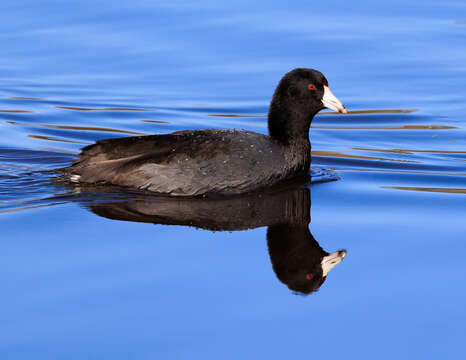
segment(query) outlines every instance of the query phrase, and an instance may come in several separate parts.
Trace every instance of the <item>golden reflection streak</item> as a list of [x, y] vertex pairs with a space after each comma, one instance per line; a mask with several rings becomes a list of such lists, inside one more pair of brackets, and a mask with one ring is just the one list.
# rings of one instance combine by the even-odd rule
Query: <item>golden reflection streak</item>
[[244, 114], [240, 115], [234, 114], [206, 114], [206, 116], [215, 117], [223, 117], [242, 118], [264, 118], [268, 116], [266, 115], [250, 115]]
[[317, 150], [312, 150], [311, 153], [312, 156], [323, 156], [327, 157], [344, 158], [350, 158], [359, 159], [374, 160], [385, 161], [398, 162], [415, 163], [419, 163], [418, 161], [401, 159], [394, 159], [377, 157], [367, 156], [361, 156], [355, 155], [345, 154], [338, 152], [329, 151]]
[[149, 135], [144, 133], [125, 130], [121, 130], [109, 128], [99, 127], [87, 127], [73, 126], [57, 125], [39, 124], [41, 125], [35, 124], [30, 124], [20, 123], [13, 121], [7, 121], [8, 124], [14, 125], [18, 125], [28, 127], [38, 127], [56, 129], [70, 130], [87, 131], [97, 131], [106, 132], [119, 133], [135, 135]]
[[143, 112], [154, 111], [154, 110], [138, 108], [117, 108], [113, 107], [97, 108], [74, 107], [70, 106], [56, 106], [56, 108], [61, 109], [69, 110], [82, 111], [139, 111]]
[[[376, 110], [378, 109], [373, 109], [371, 110], [356, 110], [348, 111], [347, 114], [389, 114], [410, 113], [418, 111], [417, 109], [382, 109]], [[341, 115], [340, 113], [334, 112], [325, 112], [323, 113], [318, 114], [320, 115]]]
[[395, 189], [399, 190], [416, 191], [428, 192], [443, 193], [466, 194], [466, 189], [460, 188], [437, 188], [417, 187], [413, 187], [393, 186], [381, 186], [381, 188], [388, 189]]
[[24, 100], [41, 101], [46, 99], [35, 97], [19, 97], [13, 96], [15, 97], [10, 97], [10, 99], [17, 100]]
[[[356, 110], [348, 111], [347, 114], [400, 114], [411, 113], [417, 111], [417, 109], [382, 109], [378, 110]], [[256, 115], [258, 114], [253, 115], [241, 114], [242, 115], [234, 114], [206, 114], [206, 116], [219, 117], [256, 117], [260, 118], [267, 117], [267, 115]], [[324, 112], [319, 114], [316, 116], [325, 115], [341, 115], [340, 113], [334, 112]]]
[[62, 139], [57, 137], [48, 136], [38, 135], [29, 134], [28, 137], [36, 139], [43, 140], [53, 141], [69, 143], [84, 144], [90, 144], [86, 142], [85, 142]]
[[457, 176], [466, 177], [466, 173], [459, 173], [431, 171], [422, 171], [414, 170], [416, 171], [406, 170], [395, 170], [391, 169], [371, 168], [364, 169], [358, 168], [345, 168], [331, 167], [331, 170], [337, 171], [360, 172], [373, 172], [390, 173], [401, 174], [424, 175], [429, 175], [452, 176]]
[[153, 120], [141, 120], [141, 122], [150, 123], [165, 124], [169, 124], [171, 123], [167, 121]]
[[406, 125], [394, 127], [333, 127], [315, 126], [311, 125], [311, 128], [315, 129], [336, 130], [447, 130], [456, 129], [458, 128], [453, 126], [433, 125]]
[[0, 109], [0, 113], [31, 113], [34, 111], [26, 110], [14, 110]]
[[379, 149], [359, 148], [352, 148], [353, 150], [368, 151], [386, 152], [389, 153], [409, 154], [418, 153], [429, 153], [448, 154], [466, 154], [466, 151], [458, 151], [436, 150], [424, 150], [402, 149]]

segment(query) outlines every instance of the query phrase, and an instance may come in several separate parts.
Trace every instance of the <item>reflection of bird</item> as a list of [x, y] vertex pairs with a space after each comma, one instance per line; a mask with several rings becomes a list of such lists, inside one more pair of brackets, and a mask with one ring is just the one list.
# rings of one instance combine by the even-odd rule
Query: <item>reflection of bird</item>
[[267, 238], [269, 253], [273, 268], [278, 278], [292, 290], [304, 294], [308, 294], [317, 290], [322, 285], [331, 269], [340, 262], [346, 255], [346, 251], [342, 250], [336, 251], [330, 254], [323, 250], [310, 232], [307, 224], [281, 224], [269, 226], [267, 233]]
[[324, 281], [329, 271], [346, 256], [346, 251], [337, 251], [331, 254], [324, 251], [312, 236], [308, 228], [310, 220], [310, 190], [306, 187], [301, 187], [297, 184], [289, 184], [285, 187], [266, 192], [246, 194], [229, 197], [187, 198], [180, 198], [140, 195], [130, 195], [126, 201], [93, 201], [88, 207], [96, 214], [110, 219], [161, 224], [186, 225], [216, 231], [227, 231], [242, 230], [265, 226], [268, 226], [267, 237], [270, 258], [277, 277], [291, 289], [305, 294], [316, 291]]
[[[243, 230], [283, 223], [298, 224], [308, 224], [310, 220], [310, 202], [309, 189], [299, 186], [304, 184], [289, 183], [285, 186], [276, 187], [272, 190], [268, 191], [230, 196], [200, 198], [151, 196], [146, 194], [127, 194], [127, 201], [114, 201], [113, 199], [100, 201], [93, 201], [88, 206], [90, 210], [100, 216], [112, 219], [139, 222], [172, 225], [185, 225], [215, 231], [232, 231]], [[91, 189], [88, 187], [82, 187], [85, 191]]]
[[284, 76], [276, 88], [270, 107], [268, 117], [269, 136], [249, 131], [225, 130], [199, 130], [181, 131], [170, 134], [132, 137], [127, 138], [103, 140], [84, 148], [77, 160], [71, 167], [61, 169], [73, 182], [96, 183], [105, 183], [147, 190], [157, 193], [182, 196], [193, 196], [205, 194], [239, 194], [270, 186], [280, 182], [308, 174], [310, 165], [310, 145], [308, 133], [313, 116], [325, 107], [330, 108], [342, 113], [346, 113], [346, 109], [330, 90], [326, 79], [319, 71], [308, 69], [295, 69]]

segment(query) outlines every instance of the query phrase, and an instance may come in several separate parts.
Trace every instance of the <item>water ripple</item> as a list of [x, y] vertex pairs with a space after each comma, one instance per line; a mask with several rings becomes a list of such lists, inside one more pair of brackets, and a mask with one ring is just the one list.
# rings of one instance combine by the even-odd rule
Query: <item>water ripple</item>
[[143, 112], [148, 111], [152, 111], [154, 110], [139, 108], [119, 108], [113, 107], [93, 108], [80, 107], [66, 106], [56, 106], [56, 108], [61, 109], [79, 111], [138, 111]]
[[380, 188], [389, 189], [403, 190], [412, 191], [431, 192], [436, 193], [459, 194], [466, 194], [466, 188], [438, 188], [418, 187], [414, 187], [392, 186], [383, 186]]

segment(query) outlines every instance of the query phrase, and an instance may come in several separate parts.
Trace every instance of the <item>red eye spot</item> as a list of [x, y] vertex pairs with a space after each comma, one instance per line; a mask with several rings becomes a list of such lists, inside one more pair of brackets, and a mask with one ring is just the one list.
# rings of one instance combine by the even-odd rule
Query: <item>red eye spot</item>
[[314, 276], [313, 274], [309, 273], [310, 274], [306, 274], [306, 278], [307, 280], [311, 280]]
[[309, 84], [308, 87], [309, 90], [316, 90], [316, 88], [314, 84]]

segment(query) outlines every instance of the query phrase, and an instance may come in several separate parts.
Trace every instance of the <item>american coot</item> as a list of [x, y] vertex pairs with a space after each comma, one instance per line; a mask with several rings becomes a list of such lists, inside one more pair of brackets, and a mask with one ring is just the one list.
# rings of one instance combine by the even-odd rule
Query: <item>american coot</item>
[[287, 73], [280, 81], [273, 96], [268, 115], [269, 136], [253, 132], [241, 130], [186, 130], [164, 135], [141, 136], [103, 140], [84, 148], [73, 165], [62, 170], [74, 182], [110, 184], [146, 190], [162, 194], [177, 196], [193, 196], [207, 194], [229, 195], [243, 193], [270, 186], [300, 176], [308, 176], [310, 165], [310, 151], [309, 132], [310, 124], [315, 114], [326, 107], [341, 113], [346, 113], [346, 109], [330, 90], [326, 79], [322, 73], [312, 69], [298, 68]]

